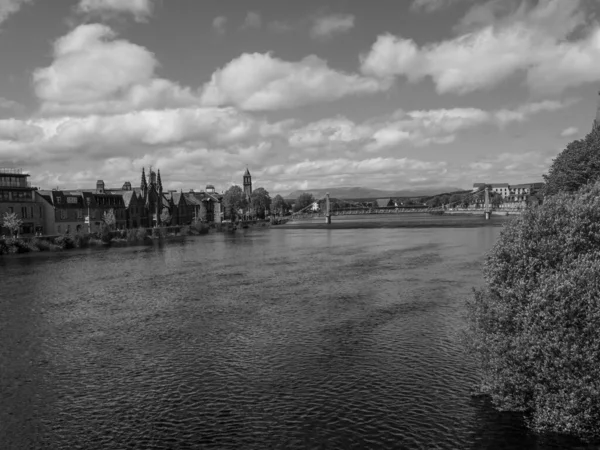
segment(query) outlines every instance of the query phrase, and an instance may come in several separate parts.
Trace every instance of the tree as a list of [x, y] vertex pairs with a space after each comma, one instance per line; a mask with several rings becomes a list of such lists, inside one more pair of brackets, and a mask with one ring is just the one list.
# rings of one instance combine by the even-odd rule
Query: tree
[[113, 209], [106, 210], [103, 215], [103, 221], [106, 226], [108, 229], [112, 229], [116, 223], [116, 219]]
[[283, 215], [285, 210], [286, 210], [287, 205], [285, 201], [282, 196], [278, 194], [274, 198], [272, 202], [272, 210], [278, 214]]
[[7, 228], [12, 235], [18, 235], [20, 228], [22, 224], [22, 220], [18, 218], [17, 214], [13, 213], [5, 212], [2, 223], [3, 227]]
[[244, 192], [240, 186], [234, 185], [227, 190], [223, 197], [223, 203], [225, 214], [233, 220], [236, 219], [240, 210], [244, 210], [247, 206], [247, 201]]
[[463, 196], [459, 194], [452, 194], [449, 199], [450, 206], [453, 207], [459, 207], [463, 200]]
[[436, 208], [442, 205], [439, 195], [428, 200], [425, 204], [430, 208]]
[[294, 205], [294, 211], [299, 211], [307, 207], [313, 203], [315, 202], [315, 200], [312, 194], [308, 192], [302, 192], [297, 198]]
[[559, 192], [573, 192], [577, 190], [582, 186], [600, 179], [600, 128], [596, 128], [583, 139], [574, 141], [568, 144], [566, 148], [554, 159], [547, 175], [543, 175], [545, 183], [544, 190], [544, 195], [553, 195]]
[[479, 363], [481, 376], [481, 392], [489, 395], [499, 409], [524, 412], [529, 424], [534, 430], [573, 434], [586, 439], [600, 439], [600, 294], [600, 181], [573, 193], [563, 192], [547, 198], [543, 205], [526, 209], [521, 216], [506, 223], [497, 242], [487, 257], [484, 267], [485, 288], [477, 291], [467, 303], [468, 325], [464, 341]]
[[160, 218], [161, 223], [168, 226], [170, 224], [171, 220], [172, 219], [168, 209], [167, 208], [163, 208]]
[[259, 217], [264, 218], [266, 210], [270, 209], [271, 203], [271, 199], [269, 193], [263, 188], [261, 187], [254, 190], [253, 191], [250, 198], [250, 204], [255, 214]]

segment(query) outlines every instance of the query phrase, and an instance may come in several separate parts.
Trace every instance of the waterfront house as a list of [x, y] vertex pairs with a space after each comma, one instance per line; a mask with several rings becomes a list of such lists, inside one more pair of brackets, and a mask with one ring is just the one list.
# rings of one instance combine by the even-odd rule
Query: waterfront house
[[31, 187], [31, 183], [27, 181], [29, 174], [25, 173], [20, 169], [10, 168], [0, 168], [0, 235], [8, 235], [9, 230], [2, 228], [2, 218], [5, 213], [15, 213], [22, 222], [19, 233], [26, 236], [41, 232], [47, 232], [44, 228], [44, 209], [35, 193], [37, 189]]

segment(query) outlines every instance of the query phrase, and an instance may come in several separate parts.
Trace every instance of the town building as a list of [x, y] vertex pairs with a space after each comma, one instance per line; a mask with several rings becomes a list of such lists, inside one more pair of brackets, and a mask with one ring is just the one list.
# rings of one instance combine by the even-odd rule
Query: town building
[[29, 174], [25, 173], [20, 169], [10, 168], [0, 168], [0, 235], [9, 235], [9, 230], [2, 227], [2, 218], [5, 213], [15, 213], [22, 222], [19, 232], [19, 234], [27, 236], [45, 232], [44, 227], [44, 207], [40, 204], [36, 193], [37, 189], [32, 187], [28, 180]]

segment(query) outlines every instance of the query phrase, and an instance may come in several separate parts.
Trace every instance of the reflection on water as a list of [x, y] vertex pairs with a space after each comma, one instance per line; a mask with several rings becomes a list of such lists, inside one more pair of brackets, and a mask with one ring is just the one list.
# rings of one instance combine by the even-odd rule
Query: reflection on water
[[496, 226], [466, 229], [297, 230], [281, 228], [239, 231], [234, 234], [212, 234], [162, 246], [28, 255], [0, 260], [0, 368], [0, 448], [14, 449], [201, 448], [410, 448], [566, 448], [570, 443], [530, 436], [515, 415], [495, 412], [485, 401], [467, 395], [475, 377], [473, 363], [462, 353], [457, 336], [464, 322], [463, 300], [480, 281], [481, 261], [501, 231]]

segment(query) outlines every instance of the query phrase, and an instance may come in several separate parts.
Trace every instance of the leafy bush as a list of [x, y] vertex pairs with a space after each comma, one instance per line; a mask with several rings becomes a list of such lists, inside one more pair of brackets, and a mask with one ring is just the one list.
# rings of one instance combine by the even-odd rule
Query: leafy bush
[[585, 187], [575, 194], [561, 193], [549, 198], [543, 206], [531, 208], [505, 226], [498, 241], [487, 257], [484, 269], [485, 288], [475, 292], [474, 297], [467, 302], [468, 328], [465, 336], [468, 347], [476, 356], [481, 368], [481, 392], [489, 394], [498, 409], [524, 411], [531, 427], [537, 431], [552, 431], [576, 435], [588, 440], [600, 438], [600, 317], [600, 183]]
[[588, 183], [595, 182], [600, 179], [600, 128], [596, 128], [583, 139], [573, 141], [554, 159], [547, 175], [543, 176], [545, 182], [544, 191], [545, 195], [553, 195], [559, 192], [572, 192], [577, 190]]
[[54, 240], [54, 244], [62, 248], [63, 249], [70, 249], [75, 247], [75, 242], [72, 236], [67, 234], [59, 236]]
[[105, 243], [109, 243], [111, 239], [111, 235], [110, 230], [108, 226], [103, 226], [100, 235], [100, 239]]

